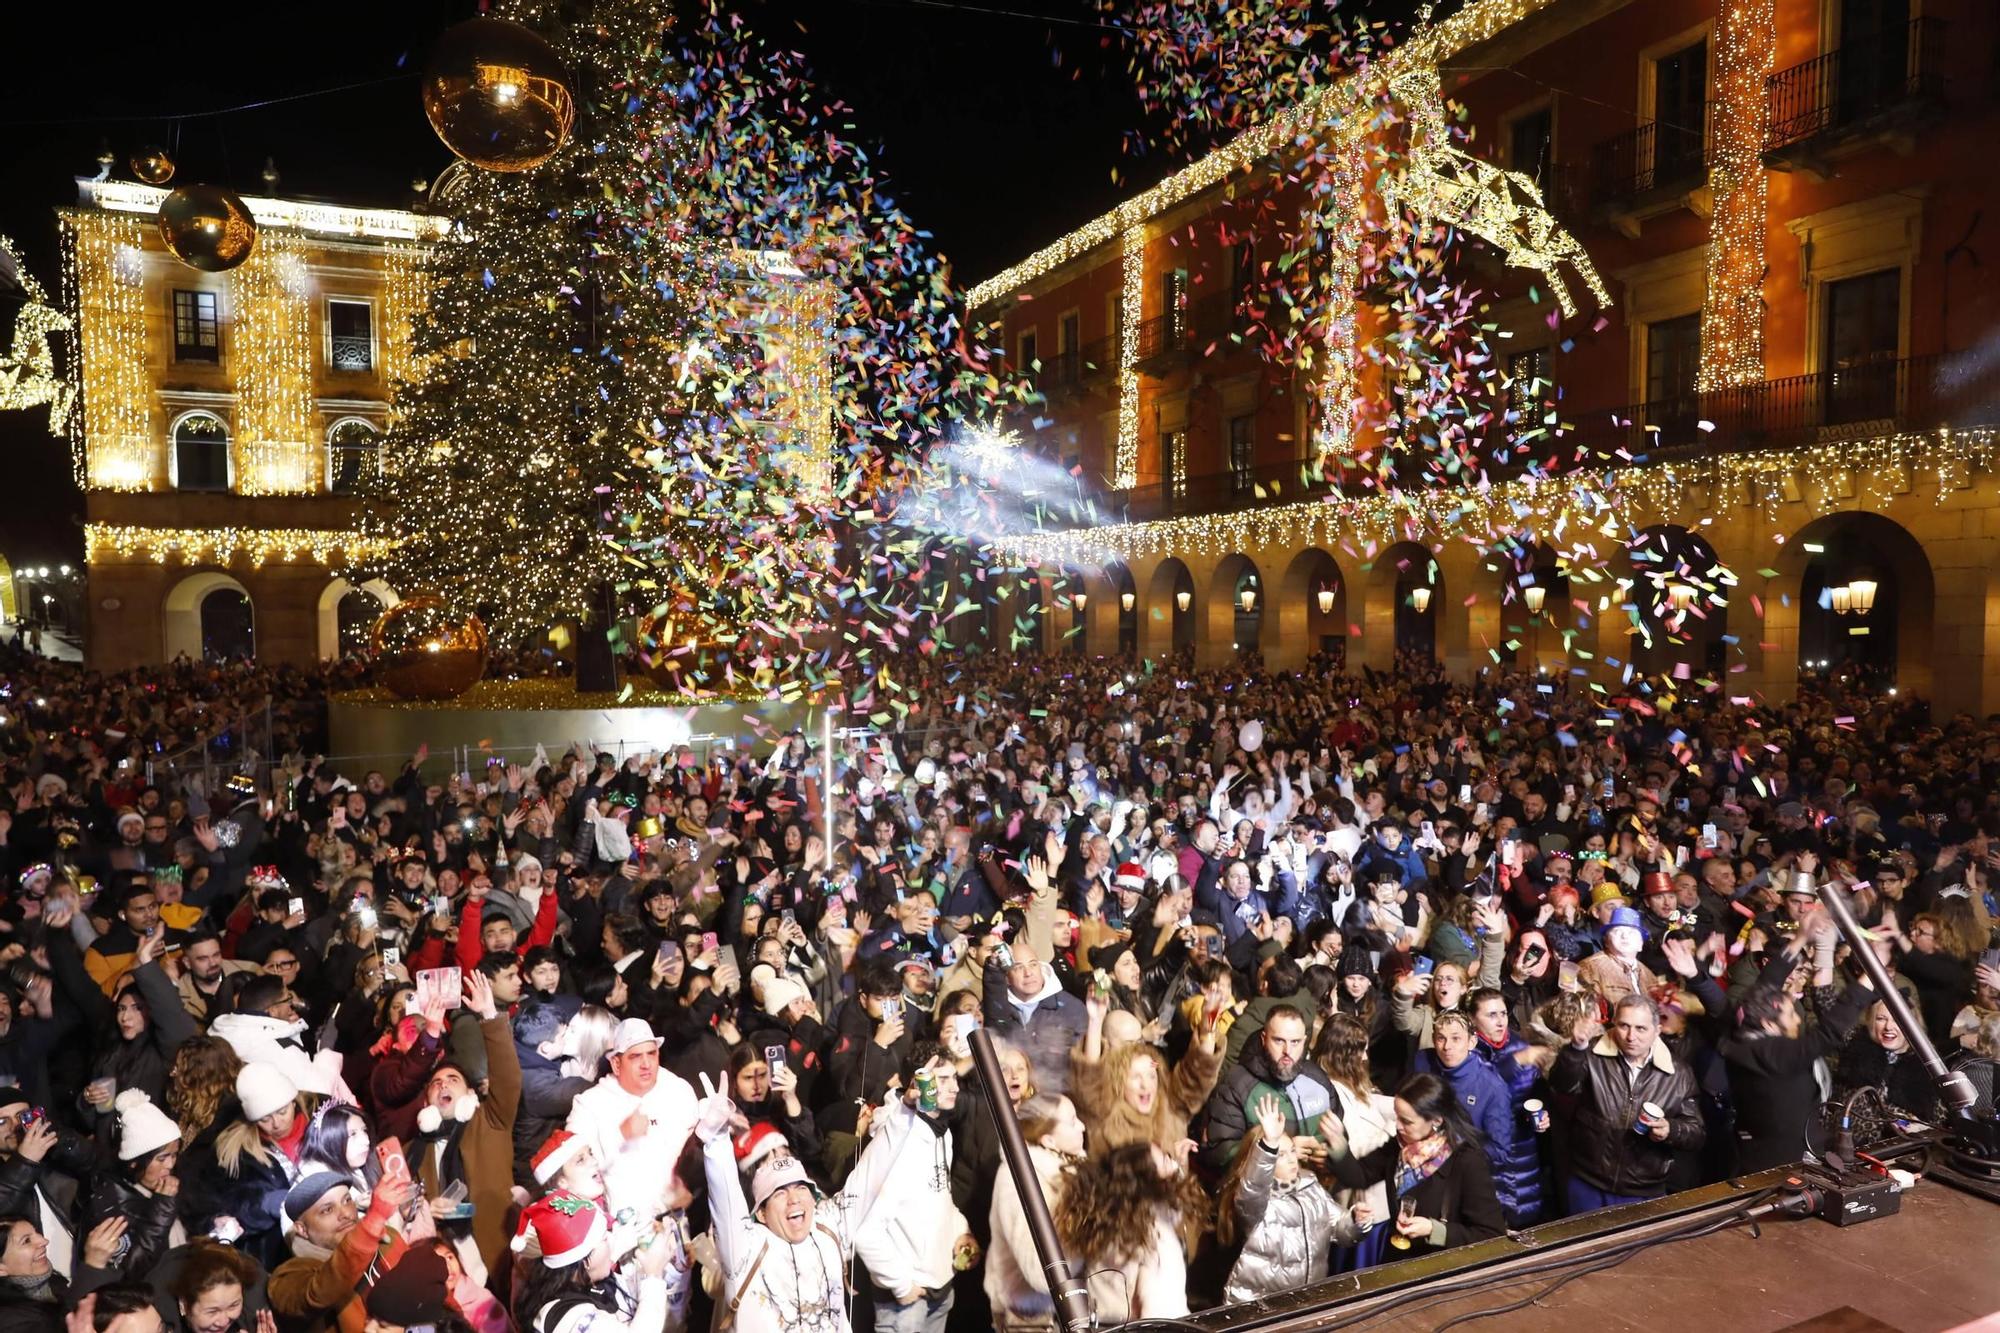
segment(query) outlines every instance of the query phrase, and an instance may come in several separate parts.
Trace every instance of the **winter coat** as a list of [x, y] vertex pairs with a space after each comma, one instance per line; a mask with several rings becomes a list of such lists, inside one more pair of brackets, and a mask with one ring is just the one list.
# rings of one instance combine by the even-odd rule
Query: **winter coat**
[[[1334, 1112], [1342, 1122], [1348, 1151], [1358, 1157], [1365, 1157], [1396, 1138], [1397, 1131], [1393, 1098], [1379, 1092], [1364, 1093], [1333, 1079]], [[1389, 1217], [1386, 1184], [1380, 1181], [1358, 1188], [1335, 1184], [1335, 1200], [1350, 1213], [1357, 1204], [1366, 1202], [1377, 1219]]]
[[30, 1299], [10, 1282], [0, 1282], [0, 1333], [65, 1333], [65, 1316], [87, 1294], [118, 1279], [116, 1271], [94, 1269], [83, 1265], [79, 1246], [78, 1271], [73, 1282], [59, 1273], [52, 1275], [52, 1289], [55, 1299], [46, 1303]]
[[443, 1038], [432, 1036], [427, 1029], [421, 1030], [408, 1050], [392, 1050], [377, 1059], [370, 1069], [368, 1079], [369, 1102], [378, 1134], [384, 1137], [394, 1136], [407, 1142], [415, 1136], [423, 1089], [443, 1053]]
[[202, 1161], [193, 1153], [177, 1170], [185, 1186], [193, 1183], [195, 1197], [181, 1200], [192, 1233], [207, 1232], [217, 1216], [231, 1216], [241, 1224], [245, 1233], [237, 1246], [269, 1270], [286, 1255], [280, 1232], [280, 1213], [285, 1195], [297, 1177], [297, 1166], [281, 1149], [264, 1142], [253, 1124], [239, 1120], [225, 1127], [215, 1140], [213, 1160]]
[[1329, 1158], [1333, 1172], [1343, 1185], [1356, 1189], [1377, 1182], [1386, 1183], [1389, 1204], [1384, 1225], [1391, 1226], [1405, 1196], [1414, 1203], [1415, 1215], [1432, 1220], [1435, 1228], [1421, 1243], [1434, 1248], [1448, 1248], [1494, 1238], [1505, 1231], [1505, 1215], [1499, 1205], [1486, 1155], [1469, 1144], [1457, 1148], [1433, 1174], [1416, 1182], [1405, 1194], [1399, 1190], [1401, 1144], [1394, 1138], [1373, 1153], [1359, 1158], [1341, 1149]]
[[1523, 1106], [1526, 1101], [1535, 1097], [1543, 1078], [1537, 1064], [1516, 1058], [1534, 1047], [1510, 1029], [1506, 1042], [1497, 1047], [1475, 1036], [1472, 1050], [1495, 1074], [1507, 1088], [1514, 1132], [1510, 1151], [1503, 1156], [1495, 1152], [1490, 1139], [1487, 1153], [1494, 1169], [1495, 1186], [1512, 1229], [1522, 1229], [1541, 1220], [1547, 1204], [1547, 1188], [1542, 1165], [1540, 1140]]
[[93, 1228], [112, 1217], [123, 1216], [129, 1224], [114, 1264], [127, 1280], [144, 1280], [165, 1253], [173, 1248], [173, 1232], [177, 1217], [178, 1196], [149, 1193], [120, 1175], [105, 1173], [96, 1176], [78, 1219], [77, 1234], [86, 1237]]
[[[666, 1188], [677, 1178], [678, 1164], [698, 1117], [697, 1097], [687, 1081], [662, 1068], [653, 1086], [641, 1097], [626, 1091], [611, 1074], [604, 1077], [574, 1100], [565, 1127], [591, 1145], [603, 1171], [612, 1212], [629, 1206], [648, 1216], [659, 1211]], [[647, 1133], [628, 1141], [623, 1126], [637, 1112], [650, 1122]]]
[[1305, 1286], [1329, 1275], [1332, 1245], [1354, 1245], [1362, 1231], [1310, 1170], [1302, 1170], [1294, 1181], [1283, 1185], [1274, 1180], [1277, 1155], [1260, 1140], [1244, 1149], [1254, 1156], [1245, 1170], [1235, 1204], [1236, 1224], [1244, 1242], [1224, 1288], [1224, 1302], [1235, 1304]]
[[[981, 1186], [991, 1190], [986, 1220], [990, 1233], [984, 1260], [983, 1285], [998, 1329], [1007, 1329], [1010, 1325], [1047, 1326], [1054, 1317], [1054, 1305], [1012, 1173], [1003, 1168]], [[1060, 1153], [1039, 1144], [1030, 1144], [1029, 1153], [1042, 1192], [1053, 1214], [1066, 1178], [1066, 1160]]]
[[270, 1272], [267, 1287], [268, 1304], [288, 1333], [363, 1333], [368, 1322], [364, 1298], [380, 1275], [392, 1269], [406, 1248], [403, 1237], [387, 1227], [387, 1212], [370, 1208], [329, 1256], [289, 1258]]
[[1841, 1103], [1861, 1087], [1881, 1088], [1890, 1104], [1910, 1112], [1919, 1120], [1935, 1120], [1940, 1109], [1937, 1088], [1916, 1052], [1907, 1048], [1893, 1056], [1864, 1030], [1850, 1037], [1841, 1055], [1834, 1082], [1833, 1099]]
[[[473, 1117], [452, 1133], [453, 1142], [444, 1156], [448, 1164], [454, 1152], [462, 1165], [460, 1177], [468, 1190], [467, 1199], [475, 1208], [470, 1227], [482, 1261], [493, 1270], [508, 1242], [506, 1215], [512, 1201], [515, 1116], [521, 1099], [522, 1078], [508, 1016], [503, 1012], [479, 1023], [488, 1061], [487, 1093], [479, 1098]], [[412, 1154], [426, 1198], [435, 1198], [451, 1178], [440, 1169], [436, 1154], [425, 1152], [420, 1158]]]
[[851, 1223], [854, 1253], [882, 1291], [896, 1293], [917, 1285], [932, 1290], [950, 1287], [954, 1277], [953, 1254], [957, 1240], [970, 1228], [951, 1196], [948, 1177], [952, 1144], [948, 1132], [936, 1118], [923, 1114], [898, 1097], [875, 1115], [866, 1145], [843, 1187], [841, 1206]]
[[1795, 1039], [1742, 1027], [1729, 1032], [1718, 1043], [1718, 1052], [1725, 1062], [1736, 1115], [1739, 1172], [1760, 1170], [1800, 1159], [1806, 1147], [1806, 1128], [1821, 1097], [1813, 1066], [1840, 1048], [1875, 994], [1868, 986], [1850, 985], [1841, 992], [1837, 1000]]
[[515, 1053], [521, 1069], [522, 1094], [514, 1128], [514, 1176], [517, 1184], [534, 1189], [531, 1160], [554, 1131], [562, 1127], [577, 1096], [590, 1088], [596, 1080], [578, 1075], [565, 1075], [561, 1062], [542, 1055], [537, 1049], [515, 1042]]
[[[1628, 1076], [1626, 1059], [1608, 1033], [1587, 1050], [1566, 1043], [1558, 1058], [1551, 1080], [1555, 1092], [1576, 1098], [1570, 1135], [1571, 1171], [1599, 1192], [1623, 1196], [1648, 1196], [1662, 1194], [1675, 1151], [1692, 1151], [1702, 1146], [1706, 1133], [1692, 1070], [1674, 1060], [1664, 1040], [1657, 1040], [1636, 1080]], [[1651, 1102], [1664, 1110], [1670, 1126], [1664, 1142], [1634, 1132], [1644, 1102]]]
[[[1471, 1123], [1479, 1130], [1482, 1145], [1493, 1173], [1496, 1196], [1511, 1220], [1519, 1201], [1507, 1184], [1506, 1168], [1513, 1166], [1521, 1150], [1521, 1130], [1507, 1083], [1484, 1061], [1472, 1053], [1455, 1068], [1445, 1068], [1432, 1051], [1419, 1052], [1415, 1064], [1416, 1072], [1436, 1076], [1448, 1085]], [[1535, 1147], [1531, 1136], [1526, 1146], [1531, 1155]]]
[[[1105, 1050], [1095, 1062], [1083, 1057], [1081, 1042], [1070, 1051], [1071, 1097], [1089, 1130], [1088, 1145], [1093, 1156], [1101, 1156], [1118, 1147], [1149, 1142], [1170, 1150], [1188, 1136], [1190, 1120], [1201, 1111], [1214, 1090], [1220, 1070], [1220, 1054], [1198, 1042], [1191, 1042], [1179, 1063], [1167, 1071], [1164, 1054], [1145, 1043], [1128, 1043]], [[1162, 1069], [1151, 1114], [1142, 1114], [1123, 1097], [1124, 1082], [1133, 1060], [1150, 1055]]]
[[1288, 1135], [1316, 1135], [1319, 1118], [1335, 1106], [1331, 1080], [1314, 1062], [1305, 1059], [1294, 1066], [1290, 1079], [1281, 1079], [1271, 1065], [1263, 1043], [1251, 1044], [1242, 1059], [1224, 1074], [1207, 1104], [1207, 1125], [1199, 1159], [1203, 1167], [1219, 1176], [1232, 1162], [1240, 1143], [1251, 1133], [1256, 1122], [1255, 1105], [1266, 1093], [1276, 1093], [1284, 1106]]
[[1052, 966], [1043, 963], [1043, 986], [1031, 1000], [1022, 1002], [1014, 995], [997, 960], [988, 963], [989, 973], [983, 983], [982, 1011], [984, 1024], [991, 1034], [1005, 1037], [1028, 1056], [1040, 1092], [1051, 1094], [1067, 1093], [1069, 1080], [1068, 1053], [1081, 1040], [1087, 1021], [1085, 1004], [1063, 988]]

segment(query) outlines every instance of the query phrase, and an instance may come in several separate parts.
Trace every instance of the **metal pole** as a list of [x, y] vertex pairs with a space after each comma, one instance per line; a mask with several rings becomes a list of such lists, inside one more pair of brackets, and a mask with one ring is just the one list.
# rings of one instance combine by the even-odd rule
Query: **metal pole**
[[1005, 1164], [1015, 1184], [1031, 1236], [1057, 1310], [1058, 1322], [1067, 1333], [1089, 1333], [1095, 1321], [1086, 1280], [1076, 1265], [1062, 1253], [1052, 1217], [1013, 1106], [1006, 1093], [1006, 1083], [988, 1029], [975, 1026], [968, 1035], [971, 1054], [988, 1094], [986, 1100], [996, 1127]]
[[1883, 1002], [1937, 1084], [1945, 1106], [1956, 1114], [1968, 1114], [1977, 1101], [1977, 1093], [1963, 1072], [1949, 1069], [1929, 1038], [1921, 1018], [1913, 1012], [1907, 1000], [1894, 983], [1855, 916], [1844, 890], [1829, 882], [1821, 886], [1818, 896], [1869, 978], [1878, 998]]
[[821, 798], [823, 809], [825, 848], [828, 864], [828, 879], [832, 878], [834, 867], [834, 806], [833, 795], [834, 773], [834, 709], [830, 700], [823, 717], [823, 726]]

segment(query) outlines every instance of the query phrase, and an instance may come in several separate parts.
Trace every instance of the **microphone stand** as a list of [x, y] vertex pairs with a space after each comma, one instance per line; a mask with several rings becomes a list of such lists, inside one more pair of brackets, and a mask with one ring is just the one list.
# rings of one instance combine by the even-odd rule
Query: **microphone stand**
[[1005, 1082], [990, 1035], [984, 1027], [974, 1027], [967, 1036], [971, 1054], [988, 1093], [986, 1099], [997, 1130], [1003, 1157], [1018, 1192], [1029, 1231], [1057, 1309], [1058, 1322], [1065, 1333], [1088, 1333], [1096, 1325], [1085, 1278], [1061, 1250], [1055, 1226], [1011, 1101], [1007, 1098]]
[[1879, 1000], [1885, 1005], [1937, 1085], [1945, 1108], [1953, 1118], [1969, 1118], [1978, 1095], [1965, 1075], [1948, 1067], [1929, 1037], [1924, 1025], [1891, 977], [1853, 913], [1846, 891], [1829, 882], [1820, 886], [1818, 897], [1870, 980]]

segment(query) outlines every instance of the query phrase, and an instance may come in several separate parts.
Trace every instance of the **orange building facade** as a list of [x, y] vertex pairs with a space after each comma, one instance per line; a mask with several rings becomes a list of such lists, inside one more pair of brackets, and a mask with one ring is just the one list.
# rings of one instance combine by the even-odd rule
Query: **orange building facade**
[[[2000, 512], [1989, 427], [2000, 423], [2000, 186], [1983, 164], [2000, 124], [2000, 8], [1981, 0], [1477, 0], [1266, 134], [1252, 133], [980, 285], [973, 303], [1041, 393], [1030, 447], [1079, 471], [1097, 506], [1089, 528], [1022, 538], [1018, 549], [1041, 568], [1040, 646], [1157, 653], [1182, 645], [1208, 663], [1254, 649], [1282, 667], [1323, 649], [1386, 666], [1399, 648], [1431, 650], [1456, 669], [1534, 664], [1606, 681], [1639, 669], [1716, 682], [1733, 694], [1787, 697], [1802, 675], [1851, 665], [1950, 707], [2000, 712]], [[1545, 480], [1495, 465], [1492, 490], [1395, 494], [1359, 487], [1344, 458], [1395, 443], [1399, 428], [1367, 346], [1389, 318], [1356, 274], [1353, 346], [1324, 348], [1309, 372], [1278, 365], [1234, 339], [1247, 271], [1275, 256], [1244, 224], [1258, 202], [1299, 209], [1272, 155], [1306, 125], [1320, 144], [1338, 144], [1358, 108], [1388, 106], [1405, 127], [1381, 185], [1450, 222], [1467, 181], [1493, 182], [1547, 268], [1513, 266], [1486, 240], [1459, 247], [1450, 280], [1480, 288], [1500, 401], [1484, 452], [1564, 462]], [[1457, 129], [1450, 152], [1422, 152], [1420, 95], [1433, 69]], [[1378, 182], [1369, 184], [1364, 226], [1382, 226]], [[1576, 313], [1562, 317], [1552, 277], [1565, 279]]]

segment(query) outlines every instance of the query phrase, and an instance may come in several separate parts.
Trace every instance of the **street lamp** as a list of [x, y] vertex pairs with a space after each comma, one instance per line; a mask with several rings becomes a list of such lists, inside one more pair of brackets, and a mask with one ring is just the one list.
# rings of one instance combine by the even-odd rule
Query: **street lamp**
[[1524, 602], [1531, 615], [1537, 615], [1542, 611], [1546, 597], [1546, 589], [1539, 585], [1529, 585], [1523, 591]]
[[1847, 589], [1853, 610], [1858, 614], [1866, 615], [1872, 610], [1879, 584], [1873, 579], [1858, 579], [1850, 582]]
[[1432, 591], [1428, 586], [1419, 586], [1411, 589], [1410, 594], [1410, 604], [1419, 615], [1427, 613], [1431, 599]]
[[1122, 610], [1128, 613], [1135, 609], [1136, 601], [1136, 594], [1131, 591], [1124, 591], [1120, 598]]
[[1081, 614], [1086, 610], [1088, 601], [1088, 594], [1082, 591], [1073, 593], [1072, 602], [1076, 613]]
[[1671, 608], [1676, 611], [1685, 611], [1693, 605], [1697, 590], [1691, 585], [1684, 583], [1670, 584], [1667, 590], [1667, 599]]
[[1317, 605], [1322, 616], [1330, 616], [1333, 612], [1336, 596], [1335, 590], [1330, 587], [1321, 587], [1316, 594]]
[[1838, 615], [1848, 615], [1852, 609], [1852, 595], [1851, 588], [1847, 585], [1842, 585], [1831, 588], [1830, 593], [1830, 599], [1832, 610]]
[[1192, 595], [1189, 590], [1180, 590], [1175, 593], [1175, 599], [1178, 609], [1182, 612], [1188, 611], [1191, 605]]
[[1247, 614], [1254, 610], [1257, 595], [1254, 587], [1246, 586], [1239, 592], [1239, 599], [1243, 612]]

